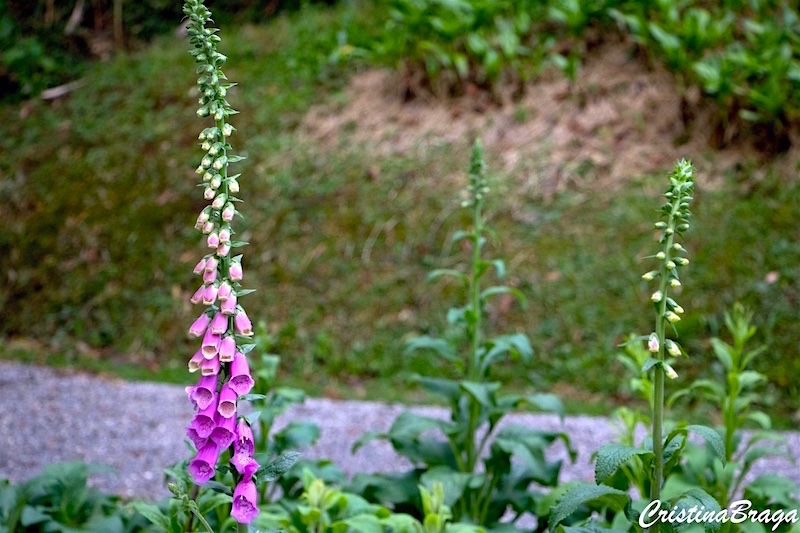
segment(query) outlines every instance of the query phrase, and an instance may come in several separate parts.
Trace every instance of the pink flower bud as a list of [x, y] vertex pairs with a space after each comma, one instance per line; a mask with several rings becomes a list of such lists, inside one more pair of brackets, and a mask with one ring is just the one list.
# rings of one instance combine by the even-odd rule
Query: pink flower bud
[[215, 225], [212, 221], [208, 221], [203, 225], [202, 230], [203, 234], [207, 234], [211, 233], [214, 229]]
[[235, 209], [232, 203], [227, 203], [224, 208], [221, 215], [223, 221], [228, 222], [232, 221], [234, 217], [235, 213]]
[[649, 337], [648, 342], [648, 350], [652, 353], [657, 353], [659, 350], [659, 340], [656, 334], [652, 333]]
[[219, 352], [219, 358], [221, 363], [228, 362], [232, 362], [234, 359], [234, 354], [236, 350], [236, 345], [234, 337], [230, 335], [223, 337], [220, 345]]
[[216, 248], [220, 245], [219, 236], [216, 232], [211, 232], [208, 236], [207, 240], [207, 244], [209, 248]]
[[228, 255], [230, 251], [231, 247], [229, 243], [221, 243], [219, 247], [217, 249], [216, 255], [220, 257], [224, 257]]
[[194, 268], [193, 273], [196, 274], [200, 274], [205, 270], [206, 266], [206, 259], [204, 258], [199, 261]]
[[241, 263], [237, 261], [231, 263], [229, 270], [229, 276], [232, 281], [241, 281], [243, 277], [243, 273]]
[[221, 306], [221, 310], [222, 314], [230, 316], [235, 314], [237, 306], [237, 298], [235, 294], [231, 293], [227, 300], [222, 302]]
[[219, 287], [217, 298], [221, 301], [226, 301], [232, 293], [232, 289], [230, 284], [227, 281], [223, 281]]
[[218, 289], [214, 284], [205, 286], [205, 288], [202, 301], [204, 305], [212, 305], [216, 300]]
[[211, 322], [211, 318], [205, 313], [203, 313], [194, 321], [189, 330], [189, 333], [191, 336], [198, 337], [202, 336], [206, 331], [210, 322]]
[[212, 209], [221, 210], [224, 206], [227, 201], [227, 197], [224, 193], [216, 196], [213, 201], [211, 205]]
[[236, 352], [231, 365], [231, 376], [229, 383], [232, 389], [240, 396], [248, 394], [254, 385], [254, 381], [251, 376], [248, 362], [246, 357], [241, 352]]
[[202, 300], [205, 289], [205, 285], [201, 285], [197, 290], [190, 299], [191, 303], [195, 304], [199, 304]]
[[251, 321], [242, 307], [238, 307], [234, 319], [234, 324], [236, 331], [239, 335], [246, 336], [252, 336], [253, 334]]
[[[215, 466], [219, 456], [219, 448], [217, 444], [212, 441], [208, 441], [198, 452], [196, 457], [189, 464], [188, 469], [194, 480], [198, 485], [202, 485], [209, 481], [215, 474]], [[257, 510], [252, 510], [247, 507], [247, 512], [242, 511], [243, 515], [248, 517], [253, 516], [253, 518], [258, 514]], [[243, 508], [247, 506], [241, 504]], [[242, 495], [240, 499], [245, 498]]]
[[217, 270], [213, 270], [209, 271], [207, 270], [203, 272], [203, 279], [204, 283], [208, 284], [212, 284], [216, 280], [217, 276]]
[[231, 234], [230, 229], [226, 227], [227, 228], [222, 228], [219, 233], [219, 238], [220, 242], [224, 243], [228, 243], [230, 242]]
[[208, 200], [212, 200], [217, 192], [212, 188], [211, 187], [207, 187], [204, 192], [204, 199]]
[[228, 317], [218, 312], [213, 318], [211, 322], [211, 330], [213, 334], [218, 335], [223, 335], [227, 331], [228, 325]]

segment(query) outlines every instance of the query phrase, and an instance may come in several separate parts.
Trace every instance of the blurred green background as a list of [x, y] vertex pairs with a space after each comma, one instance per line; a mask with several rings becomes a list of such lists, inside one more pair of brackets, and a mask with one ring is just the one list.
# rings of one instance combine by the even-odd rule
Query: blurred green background
[[[403, 344], [411, 335], [441, 331], [446, 309], [462, 295], [456, 286], [423, 281], [432, 268], [461, 266], [467, 257], [450, 240], [469, 220], [459, 207], [471, 137], [388, 154], [348, 136], [359, 124], [345, 124], [335, 146], [309, 135], [302, 122], [313, 105], [335, 110], [353, 104], [346, 89], [351, 76], [377, 66], [394, 68], [405, 81], [397, 98], [438, 102], [488, 93], [489, 113], [510, 86], [534, 90], [541, 73], [581, 82], [581, 62], [600, 39], [619, 40], [647, 65], [660, 65], [672, 72], [679, 95], [714, 124], [707, 150], [742, 146], [742, 156], [721, 171], [722, 181], [697, 192], [694, 224], [684, 243], [692, 258], [680, 300], [687, 312], [678, 332], [692, 357], [678, 369], [683, 378], [722, 371], [712, 365], [708, 338], [723, 334], [722, 313], [738, 300], [754, 309], [759, 341], [770, 347], [756, 366], [773, 380], [763, 396], [784, 427], [797, 423], [799, 409], [800, 187], [795, 150], [799, 34], [787, 4], [778, 2], [471, 1], [429, 2], [418, 0], [317, 2], [240, 0], [208, 2], [221, 28], [229, 78], [241, 85], [229, 97], [236, 109], [234, 148], [248, 159], [237, 166], [242, 182], [245, 282], [258, 290], [243, 302], [254, 321], [261, 321], [262, 341], [283, 358], [283, 378], [313, 394], [411, 401], [428, 399], [403, 384], [408, 372], [448, 372], [423, 355], [403, 356]], [[114, 373], [126, 377], [186, 382], [185, 365], [195, 346], [184, 333], [198, 311], [187, 302], [198, 281], [190, 271], [206, 250], [192, 226], [204, 203], [196, 188], [197, 134], [204, 126], [195, 116], [194, 69], [179, 31], [181, 2], [158, 0], [139, 2], [85, 1], [80, 21], [65, 35], [78, 2], [0, 0], [0, 195], [2, 199], [0, 313], [1, 356]], [[529, 296], [528, 308], [500, 305], [490, 313], [492, 328], [529, 333], [536, 352], [533, 364], [521, 371], [518, 362], [500, 369], [500, 378], [514, 388], [560, 392], [573, 411], [607, 412], [608, 406], [631, 401], [627, 378], [615, 357], [626, 334], [651, 332], [647, 285], [640, 280], [653, 246], [651, 229], [665, 173], [627, 176], [623, 187], [568, 187], [554, 195], [515, 188], [514, 176], [503, 169], [501, 152], [488, 150], [494, 192], [489, 201], [494, 253], [510, 263], [509, 283]], [[716, 41], [696, 44], [691, 36], [710, 33], [700, 9], [713, 21], [734, 17]], [[59, 98], [40, 98], [42, 90], [80, 79]], [[467, 7], [471, 15], [451, 28], [442, 25]], [[704, 66], [718, 66], [716, 84]], [[741, 71], [747, 61], [764, 71]], [[740, 68], [727, 79], [726, 65]]]

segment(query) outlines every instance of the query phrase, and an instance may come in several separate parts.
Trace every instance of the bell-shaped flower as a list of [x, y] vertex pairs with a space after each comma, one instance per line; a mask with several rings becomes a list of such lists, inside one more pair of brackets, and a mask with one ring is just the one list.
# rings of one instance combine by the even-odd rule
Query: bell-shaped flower
[[236, 421], [236, 417], [225, 418], [217, 413], [216, 420], [217, 427], [212, 432], [209, 438], [217, 444], [222, 449], [226, 449], [232, 444], [236, 437], [235, 429]]
[[239, 262], [234, 260], [230, 265], [229, 270], [229, 276], [232, 281], [241, 281], [243, 278], [243, 272], [240, 260]]
[[202, 302], [205, 305], [211, 305], [215, 303], [217, 296], [218, 288], [215, 284], [206, 285], [203, 293]]
[[220, 257], [226, 257], [230, 252], [231, 246], [229, 242], [224, 242], [219, 245], [216, 252], [216, 255]]
[[224, 227], [220, 230], [219, 235], [219, 239], [221, 243], [229, 243], [231, 238], [231, 232], [229, 228], [228, 227]]
[[[241, 455], [251, 457], [254, 452], [254, 440], [252, 431], [249, 425], [244, 418], [239, 418], [236, 428], [237, 438], [234, 444], [234, 455]], [[243, 473], [243, 468], [238, 471]]]
[[205, 360], [201, 350], [198, 350], [190, 360], [188, 366], [189, 372], [193, 373], [200, 369], [202, 364]]
[[216, 334], [209, 328], [204, 335], [201, 348], [203, 354], [208, 360], [216, 356], [219, 350], [221, 339], [220, 335]]
[[248, 362], [246, 356], [240, 352], [236, 352], [233, 359], [230, 370], [231, 377], [228, 383], [233, 390], [240, 396], [248, 394], [254, 385], [254, 381], [251, 376]]
[[228, 317], [221, 313], [217, 313], [214, 317], [210, 324], [212, 333], [216, 335], [223, 335], [227, 331], [228, 327]]
[[223, 193], [217, 195], [214, 199], [211, 205], [213, 209], [219, 210], [223, 209], [223, 208], [227, 201], [227, 196]]
[[206, 483], [214, 476], [215, 470], [215, 466], [219, 456], [219, 447], [212, 441], [210, 441], [198, 451], [196, 457], [189, 463], [188, 470], [196, 483], [201, 485]]
[[220, 307], [221, 313], [228, 316], [234, 315], [236, 311], [237, 305], [237, 298], [235, 293], [231, 293], [227, 299], [223, 301]]
[[200, 274], [204, 272], [205, 271], [206, 263], [206, 259], [204, 258], [198, 262], [193, 270], [194, 275], [195, 274]]
[[208, 440], [207, 438], [203, 438], [199, 436], [197, 432], [193, 427], [189, 426], [186, 430], [186, 435], [192, 442], [197, 450], [201, 449], [201, 448], [207, 444]]
[[200, 351], [201, 355], [203, 356], [203, 360], [201, 364], [201, 374], [204, 376], [218, 376], [221, 366], [220, 362], [218, 357], [214, 357], [210, 359], [206, 358]]
[[232, 288], [229, 282], [226, 280], [219, 285], [217, 296], [217, 299], [224, 302], [229, 298], [232, 293]]
[[207, 313], [203, 313], [196, 319], [190, 327], [189, 332], [190, 335], [196, 337], [200, 337], [204, 335], [207, 331], [209, 325], [211, 321], [211, 317]]
[[197, 385], [193, 387], [190, 396], [191, 400], [196, 403], [199, 409], [206, 409], [214, 400], [215, 402], [217, 380], [216, 376], [202, 376], [201, 377]]
[[235, 213], [235, 209], [232, 203], [225, 204], [225, 206], [221, 214], [222, 221], [228, 222], [232, 221], [234, 217]]
[[234, 326], [236, 331], [239, 335], [246, 336], [253, 336], [252, 324], [249, 318], [243, 308], [240, 306], [238, 306], [234, 318]]
[[193, 295], [190, 300], [192, 304], [198, 304], [202, 302], [203, 297], [205, 290], [206, 287], [202, 284]]
[[193, 418], [190, 426], [195, 430], [200, 438], [208, 438], [211, 434], [216, 425], [215, 419], [217, 411], [217, 401], [212, 401], [206, 408], [198, 411]]
[[231, 335], [227, 335], [222, 338], [220, 345], [219, 352], [219, 359], [221, 363], [232, 362], [234, 359], [234, 355], [236, 351], [236, 345], [234, 337]]
[[238, 483], [234, 491], [231, 515], [239, 524], [250, 524], [258, 515], [260, 511], [257, 505], [257, 491], [255, 483], [249, 478], [245, 478]]
[[217, 274], [217, 270], [207, 270], [203, 272], [203, 282], [207, 284], [212, 284], [215, 280], [216, 282]]
[[219, 394], [219, 401], [217, 411], [222, 417], [227, 418], [235, 417], [237, 396], [236, 392], [232, 389], [228, 383], [225, 383], [222, 387]]
[[213, 231], [208, 235], [207, 242], [207, 246], [210, 248], [216, 248], [220, 245], [219, 237], [218, 233]]

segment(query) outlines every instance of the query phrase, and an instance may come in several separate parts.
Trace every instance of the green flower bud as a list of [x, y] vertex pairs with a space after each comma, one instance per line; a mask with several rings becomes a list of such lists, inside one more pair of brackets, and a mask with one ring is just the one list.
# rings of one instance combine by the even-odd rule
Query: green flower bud
[[681, 282], [677, 279], [675, 278], [673, 278], [669, 280], [669, 286], [673, 288], [675, 288], [681, 286]]
[[658, 221], [660, 222], [656, 222], [655, 225], [654, 225], [656, 229], [663, 229], [667, 227], [667, 223], [662, 221]]
[[668, 364], [664, 363], [664, 368], [666, 375], [669, 379], [676, 379], [678, 376], [677, 372]]
[[663, 299], [663, 295], [661, 291], [655, 291], [651, 296], [651, 301], [655, 303], [659, 302]]
[[676, 258], [675, 261], [676, 262], [682, 266], [685, 266], [689, 264], [689, 260], [686, 258]]
[[665, 347], [668, 353], [673, 357], [677, 357], [681, 355], [681, 351], [678, 345], [673, 341], [668, 339], [665, 343]]
[[674, 262], [671, 260], [667, 262], [665, 266], [666, 266], [667, 270], [673, 270], [676, 266], [675, 262]]
[[668, 311], [664, 316], [670, 323], [674, 323], [677, 322], [681, 320], [679, 316], [675, 313], [671, 311]]
[[650, 281], [654, 280], [657, 275], [659, 274], [658, 271], [651, 271], [642, 275], [642, 279], [646, 281]]
[[663, 252], [659, 252], [656, 254], [656, 258], [659, 260], [663, 260], [666, 258], [666, 254], [662, 251]]

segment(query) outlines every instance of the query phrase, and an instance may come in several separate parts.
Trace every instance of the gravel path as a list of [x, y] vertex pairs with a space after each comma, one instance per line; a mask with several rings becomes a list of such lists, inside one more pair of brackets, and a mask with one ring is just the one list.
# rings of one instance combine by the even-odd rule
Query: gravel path
[[[18, 481], [37, 475], [47, 463], [79, 460], [112, 466], [116, 475], [100, 475], [92, 481], [97, 487], [128, 497], [156, 499], [169, 495], [162, 481], [162, 469], [187, 457], [184, 430], [193, 413], [182, 387], [162, 384], [135, 383], [0, 361], [0, 476]], [[294, 407], [278, 420], [279, 426], [293, 420], [312, 420], [320, 426], [322, 434], [317, 446], [303, 451], [308, 458], [329, 458], [349, 475], [358, 472], [392, 471], [407, 466], [386, 443], [374, 442], [364, 447], [355, 455], [350, 454], [351, 444], [367, 430], [386, 430], [404, 407], [373, 402], [340, 401], [310, 398], [304, 405]], [[509, 417], [508, 421], [568, 433], [579, 455], [575, 465], [565, 464], [562, 480], [593, 479], [593, 470], [590, 458], [597, 447], [614, 436], [615, 430], [605, 418], [582, 416], [568, 417], [562, 426], [556, 416], [521, 414]], [[757, 464], [757, 473], [782, 473], [800, 482], [800, 465], [781, 458], [768, 458]], [[800, 432], [785, 433], [795, 457], [800, 458]], [[445, 409], [419, 406], [415, 411], [432, 416], [446, 417]], [[565, 449], [556, 448], [556, 455], [566, 457]]]

